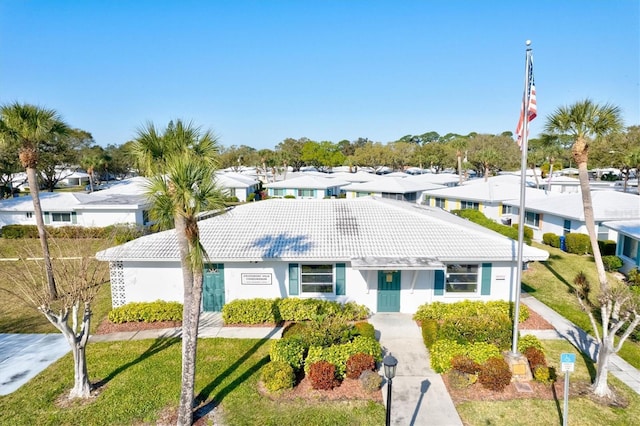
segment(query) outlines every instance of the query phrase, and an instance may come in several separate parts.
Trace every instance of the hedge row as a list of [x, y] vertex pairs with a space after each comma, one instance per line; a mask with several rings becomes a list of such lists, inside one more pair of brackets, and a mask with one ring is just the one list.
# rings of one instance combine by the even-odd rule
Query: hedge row
[[[471, 209], [464, 209], [462, 210], [452, 210], [451, 213], [463, 218], [467, 219], [482, 226], [497, 232], [514, 240], [518, 240], [518, 225], [516, 224], [509, 226], [500, 224], [486, 217], [484, 214], [477, 210]], [[529, 227], [525, 226], [524, 231], [524, 242], [530, 245], [533, 237], [533, 230]]]
[[[421, 321], [432, 319], [440, 322], [457, 318], [481, 316], [505, 316], [511, 319], [515, 308], [513, 302], [501, 301], [474, 301], [466, 300], [461, 302], [451, 303], [435, 302], [421, 305], [414, 316], [414, 320]], [[520, 304], [519, 317], [519, 322], [525, 321], [529, 316], [529, 311], [526, 305]]]
[[[149, 232], [146, 228], [139, 226], [127, 224], [119, 224], [103, 227], [62, 226], [60, 227], [44, 226], [48, 235], [54, 238], [59, 238], [82, 239], [89, 238], [98, 239], [113, 238], [116, 244], [121, 244], [144, 235]], [[0, 229], [0, 237], [10, 239], [39, 238], [37, 227], [36, 225], [6, 225]]]
[[222, 314], [225, 324], [252, 324], [279, 323], [283, 321], [300, 321], [313, 320], [323, 316], [339, 317], [351, 321], [363, 320], [369, 317], [370, 313], [367, 307], [353, 302], [342, 303], [315, 299], [281, 298], [272, 299], [256, 298], [254, 299], [238, 299], [225, 304], [222, 309]]
[[341, 379], [345, 377], [347, 360], [353, 355], [360, 353], [367, 354], [373, 357], [376, 362], [382, 361], [382, 351], [379, 342], [372, 338], [360, 336], [356, 336], [353, 341], [343, 344], [330, 346], [325, 348], [317, 346], [309, 348], [308, 354], [305, 360], [304, 367], [305, 373], [309, 374], [309, 368], [315, 363], [321, 361], [326, 361], [332, 364], [336, 367], [336, 376]]
[[154, 302], [144, 302], [130, 303], [114, 309], [109, 312], [108, 317], [110, 321], [114, 323], [137, 322], [179, 321], [182, 321], [183, 305], [177, 302], [169, 302], [158, 300]]

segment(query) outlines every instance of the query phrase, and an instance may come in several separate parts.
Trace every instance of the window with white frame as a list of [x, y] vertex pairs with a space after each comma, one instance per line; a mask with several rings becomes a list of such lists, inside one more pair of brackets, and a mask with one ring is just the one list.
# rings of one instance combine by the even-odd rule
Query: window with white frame
[[433, 200], [435, 201], [434, 203], [435, 207], [438, 207], [444, 209], [445, 207], [445, 199], [443, 198], [437, 197]]
[[479, 268], [477, 264], [447, 264], [446, 284], [445, 288], [447, 293], [477, 293], [479, 276], [478, 272]]
[[334, 293], [334, 269], [332, 264], [317, 264], [313, 265], [301, 265], [300, 271], [301, 291], [302, 294], [314, 294], [321, 293], [325, 294], [330, 293]]
[[468, 209], [479, 210], [479, 203], [477, 202], [468, 201], [464, 200], [461, 200], [461, 209]]
[[597, 239], [600, 241], [604, 241], [609, 239], [609, 230], [607, 227], [603, 226], [600, 224], [597, 225], [597, 230], [598, 234], [597, 235]]
[[72, 221], [71, 217], [71, 213], [55, 212], [51, 212], [51, 220], [52, 222], [61, 223], [71, 223]]
[[278, 197], [283, 197], [285, 194], [285, 189], [283, 188], [272, 188], [273, 194], [273, 196]]
[[513, 214], [513, 206], [510, 205], [506, 205], [502, 204], [501, 213], [502, 215], [506, 215]]
[[525, 212], [525, 225], [537, 228], [541, 227], [540, 226], [540, 215], [539, 213], [531, 212]]
[[367, 192], [363, 192], [360, 191], [356, 192], [356, 197], [365, 197], [371, 195], [371, 193]]
[[313, 189], [300, 188], [302, 189], [298, 189], [298, 196], [301, 197], [314, 197], [315, 195], [315, 190]]

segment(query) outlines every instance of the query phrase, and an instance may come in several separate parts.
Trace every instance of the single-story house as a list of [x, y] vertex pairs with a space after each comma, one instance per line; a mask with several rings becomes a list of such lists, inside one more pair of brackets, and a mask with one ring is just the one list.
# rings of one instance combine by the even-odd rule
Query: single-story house
[[630, 219], [632, 220], [619, 221], [603, 222], [602, 225], [617, 232], [618, 237], [617, 240], [616, 253], [623, 261], [622, 272], [627, 273], [634, 268], [640, 269], [640, 219]]
[[[517, 257], [517, 243], [510, 239], [439, 209], [387, 199], [366, 197], [357, 199], [301, 200], [273, 199], [241, 205], [199, 222], [201, 242], [210, 258], [204, 272], [203, 311], [219, 311], [225, 303], [238, 299], [259, 298], [319, 298], [344, 302], [353, 301], [365, 305], [374, 312], [415, 312], [421, 304], [434, 301], [453, 302], [467, 299], [480, 300], [514, 300]], [[110, 262], [112, 301], [114, 307], [133, 302], [157, 300], [183, 301], [183, 291], [177, 239], [174, 230], [149, 235], [97, 253], [97, 259]], [[546, 251], [524, 245], [523, 261], [544, 261], [549, 257]]]
[[443, 188], [442, 185], [432, 183], [424, 181], [417, 181], [408, 176], [406, 177], [391, 177], [385, 176], [373, 181], [351, 184], [341, 189], [346, 193], [346, 198], [355, 198], [369, 196], [376, 196], [381, 198], [385, 198], [406, 201], [416, 203], [420, 202], [423, 192], [431, 189]]
[[[148, 224], [147, 209], [149, 204], [143, 197], [134, 195], [110, 195], [99, 193], [86, 194], [81, 192], [41, 192], [39, 196], [45, 224], [52, 226], [65, 226], [104, 227], [109, 225], [126, 223], [144, 225]], [[32, 198], [30, 195], [0, 201], [0, 227], [13, 224], [36, 225]]]
[[[544, 233], [553, 233], [557, 235], [565, 235], [569, 233], [580, 233], [587, 234], [581, 192], [562, 194], [549, 192], [543, 197], [525, 197], [525, 224], [533, 229], [534, 239], [540, 241]], [[640, 217], [640, 196], [633, 194], [610, 190], [592, 190], [591, 194], [594, 214], [599, 240], [617, 240], [617, 231], [602, 225], [603, 222], [634, 219]], [[519, 207], [519, 200], [503, 201], [503, 204], [511, 206], [515, 221], [518, 221]]]
[[230, 197], [237, 197], [239, 202], [246, 202], [249, 195], [256, 192], [259, 186], [259, 182], [258, 180], [243, 174], [232, 172], [226, 173], [216, 173], [216, 183], [222, 188], [223, 188]]
[[332, 197], [337, 197], [340, 193], [341, 188], [349, 184], [349, 182], [338, 179], [309, 175], [298, 175], [295, 177], [284, 180], [266, 184], [263, 186], [267, 189], [269, 197], [279, 197], [292, 196], [299, 199], [320, 199]]

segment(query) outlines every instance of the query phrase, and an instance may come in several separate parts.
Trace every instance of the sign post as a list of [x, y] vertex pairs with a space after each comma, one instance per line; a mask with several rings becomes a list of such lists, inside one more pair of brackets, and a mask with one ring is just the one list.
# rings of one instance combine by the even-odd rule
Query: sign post
[[574, 371], [575, 367], [575, 363], [576, 355], [572, 353], [561, 353], [561, 370], [564, 374], [565, 379], [564, 382], [564, 399], [563, 422], [563, 426], [567, 426], [568, 422], [568, 407], [569, 385], [569, 373]]

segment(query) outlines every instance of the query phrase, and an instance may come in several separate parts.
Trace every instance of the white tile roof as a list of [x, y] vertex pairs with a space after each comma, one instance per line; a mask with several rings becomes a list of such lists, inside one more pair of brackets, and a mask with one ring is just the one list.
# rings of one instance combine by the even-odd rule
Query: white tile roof
[[346, 191], [362, 192], [391, 193], [402, 194], [423, 191], [433, 189], [442, 188], [442, 185], [424, 181], [416, 181], [408, 177], [404, 178], [394, 177], [383, 177], [374, 181], [351, 184], [343, 189]]
[[[417, 259], [430, 259], [434, 261], [513, 261], [517, 256], [514, 241], [439, 209], [397, 201], [364, 197], [356, 199], [298, 200], [274, 199], [240, 205], [225, 213], [200, 222], [201, 241], [212, 261], [223, 262], [259, 261], [268, 259], [289, 260], [348, 261], [355, 259], [372, 258], [413, 262]], [[113, 247], [97, 254], [100, 260], [178, 260], [178, 249], [175, 231], [171, 230], [140, 238], [120, 246]], [[546, 260], [548, 252], [525, 246], [524, 260]]]
[[[489, 179], [486, 183], [482, 178], [479, 182], [472, 183], [466, 182], [462, 185], [458, 186], [425, 191], [429, 195], [443, 198], [461, 200], [467, 200], [483, 202], [492, 202], [494, 203], [507, 200], [519, 200], [521, 188], [519, 183], [506, 182], [503, 180], [495, 180]], [[526, 188], [525, 199], [530, 198], [535, 198], [545, 196], [545, 191], [532, 188]]]
[[640, 241], [640, 218], [638, 219], [627, 220], [621, 221], [614, 221], [604, 222], [603, 225], [609, 228], [617, 231], [632, 237]]
[[288, 188], [319, 189], [327, 189], [327, 188], [344, 186], [349, 184], [349, 182], [338, 179], [334, 179], [325, 177], [313, 176], [301, 176], [297, 176], [292, 178], [263, 185], [267, 188]]
[[[83, 210], [116, 209], [120, 207], [125, 208], [131, 208], [148, 203], [142, 196], [130, 195], [116, 195], [97, 193], [88, 194], [81, 192], [41, 192], [39, 195], [41, 206], [43, 211], [49, 211], [53, 212], [60, 211], [66, 212]], [[4, 200], [0, 200], [0, 212], [34, 212], [32, 197], [29, 195]]]
[[[633, 194], [620, 192], [612, 190], [592, 190], [591, 194], [594, 213], [594, 219], [597, 221], [605, 221], [635, 219], [640, 217], [640, 196]], [[566, 218], [584, 221], [584, 214], [581, 191], [567, 194], [549, 193], [543, 197], [531, 198], [525, 197], [525, 210], [543, 213], [547, 213]], [[514, 205], [518, 205], [506, 200], [505, 204]]]

